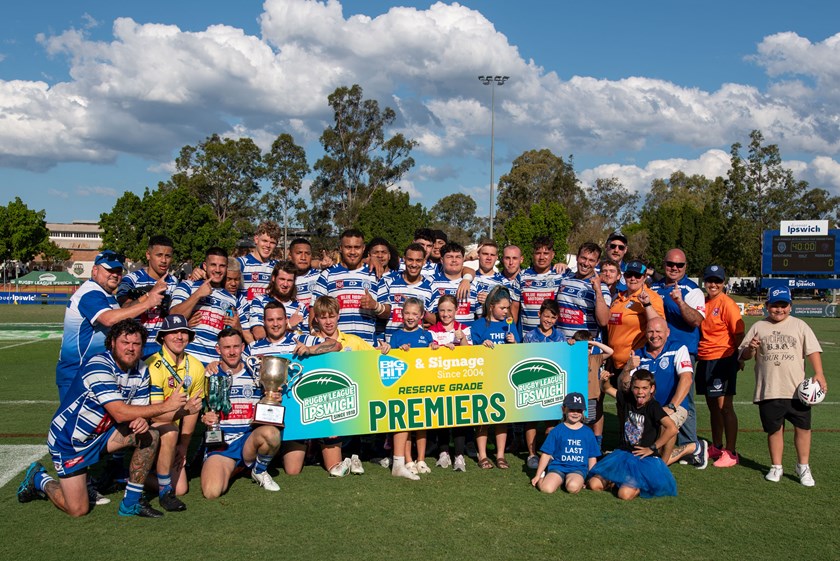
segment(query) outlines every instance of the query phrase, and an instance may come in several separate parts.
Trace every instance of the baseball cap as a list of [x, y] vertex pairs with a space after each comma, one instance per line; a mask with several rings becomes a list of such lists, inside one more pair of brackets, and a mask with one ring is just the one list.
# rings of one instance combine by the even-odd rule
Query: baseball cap
[[189, 341], [193, 341], [195, 337], [195, 331], [191, 328], [189, 326], [184, 316], [179, 314], [172, 314], [165, 318], [156, 336], [156, 342], [161, 343], [162, 337], [168, 333], [182, 331], [188, 333]]
[[639, 260], [634, 260], [627, 264], [625, 272], [635, 273], [639, 274], [644, 275], [647, 270], [647, 266]]
[[619, 240], [626, 244], [628, 243], [627, 237], [619, 230], [615, 230], [609, 235], [607, 239], [607, 243], [614, 240]]
[[781, 302], [790, 303], [792, 299], [791, 298], [791, 294], [787, 286], [780, 286], [771, 288], [768, 292], [767, 300], [767, 304], [772, 304], [777, 302]]
[[111, 269], [124, 268], [124, 263], [125, 257], [111, 250], [104, 250], [95, 257], [94, 264], [105, 268], [111, 270]]
[[577, 392], [573, 392], [565, 395], [563, 402], [563, 406], [575, 410], [586, 410], [586, 399], [581, 393]]
[[714, 278], [722, 280], [726, 280], [726, 275], [725, 271], [723, 267], [719, 265], [710, 265], [704, 269], [703, 280]]

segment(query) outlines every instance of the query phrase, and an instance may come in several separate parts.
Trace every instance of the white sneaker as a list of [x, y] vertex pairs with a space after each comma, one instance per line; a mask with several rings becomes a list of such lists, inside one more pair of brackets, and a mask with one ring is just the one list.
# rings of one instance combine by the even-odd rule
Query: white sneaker
[[361, 475], [365, 473], [365, 471], [361, 461], [358, 455], [353, 454], [350, 459], [350, 473], [356, 475]]
[[252, 470], [251, 476], [252, 480], [262, 487], [266, 490], [275, 492], [280, 490], [279, 486], [271, 477], [267, 471], [261, 473], [257, 473]]
[[449, 453], [445, 451], [442, 451], [439, 456], [438, 460], [436, 462], [436, 466], [447, 469], [452, 465], [452, 462]]
[[796, 473], [799, 478], [802, 485], [807, 487], [811, 487], [815, 486], [815, 481], [811, 473], [809, 464], [797, 464]]
[[769, 471], [765, 476], [765, 480], [773, 482], [779, 482], [783, 474], [783, 469], [781, 465], [772, 465]]
[[330, 468], [328, 472], [331, 477], [343, 477], [347, 475], [350, 469], [351, 462], [350, 458], [345, 458], [343, 461]]
[[412, 461], [405, 464], [405, 467], [407, 470], [415, 475], [418, 475], [418, 471], [416, 463]]
[[381, 459], [378, 462], [381, 467], [386, 468], [390, 468], [391, 464], [391, 458], [389, 457], [385, 457]]
[[392, 471], [392, 476], [397, 477], [402, 477], [411, 480], [420, 480], [420, 476], [416, 474], [409, 471], [405, 465], [400, 466], [395, 466]]
[[416, 463], [416, 467], [418, 474], [427, 474], [431, 473], [431, 470], [425, 461], [421, 460], [417, 462]]
[[458, 455], [455, 457], [453, 470], [456, 471], [465, 472], [466, 470], [465, 464], [465, 460], [463, 455]]

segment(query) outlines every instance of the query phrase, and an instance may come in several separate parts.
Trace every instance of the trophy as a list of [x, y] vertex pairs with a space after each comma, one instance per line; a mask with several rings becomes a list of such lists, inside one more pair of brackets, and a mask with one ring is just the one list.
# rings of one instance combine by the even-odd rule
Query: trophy
[[220, 369], [216, 375], [206, 374], [206, 387], [207, 405], [209, 409], [217, 414], [217, 420], [205, 431], [205, 444], [209, 446], [217, 446], [224, 443], [224, 436], [220, 426], [220, 419], [221, 415], [230, 413], [232, 407], [229, 396], [232, 379], [230, 375]]
[[[256, 404], [254, 422], [262, 424], [274, 425], [283, 428], [284, 424], [285, 407], [280, 404], [282, 393], [289, 383], [291, 377], [302, 374], [302, 366], [298, 363], [293, 363], [289, 359], [274, 355], [250, 356], [244, 361], [252, 370], [258, 372], [258, 379], [264, 390], [264, 397]], [[290, 377], [289, 370], [296, 371]]]

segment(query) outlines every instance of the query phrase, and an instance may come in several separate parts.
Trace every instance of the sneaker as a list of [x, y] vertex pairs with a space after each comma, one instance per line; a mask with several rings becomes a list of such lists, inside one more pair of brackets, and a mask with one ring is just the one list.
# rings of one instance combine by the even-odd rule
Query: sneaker
[[713, 444], [709, 444], [708, 449], [708, 455], [710, 460], [718, 460], [724, 454], [724, 449], [716, 446]]
[[142, 500], [131, 506], [126, 506], [124, 500], [120, 502], [118, 514], [121, 516], [128, 517], [134, 516], [152, 518], [160, 518], [164, 516], [163, 512], [158, 511], [151, 507], [147, 501]]
[[427, 474], [431, 473], [431, 470], [425, 461], [421, 460], [416, 462], [416, 467], [418, 474]]
[[539, 460], [538, 456], [534, 455], [527, 457], [527, 459], [526, 464], [528, 469], [531, 469], [535, 470], [537, 469], [539, 464]]
[[408, 462], [405, 464], [405, 468], [412, 473], [416, 475], [418, 475], [418, 471], [416, 463], [412, 461], [413, 462]]
[[453, 470], [457, 472], [457, 471], [464, 472], [466, 471], [465, 460], [463, 455], [458, 455], [455, 457]]
[[797, 464], [796, 473], [799, 478], [802, 485], [807, 487], [811, 487], [815, 486], [815, 481], [811, 473], [809, 464]]
[[383, 457], [385, 458], [381, 458], [378, 462], [380, 466], [387, 469], [390, 468], [391, 464], [391, 458], [389, 457]]
[[350, 458], [345, 458], [343, 461], [335, 465], [328, 470], [329, 475], [332, 477], [338, 477], [338, 478], [346, 476], [349, 473], [351, 462]]
[[438, 460], [436, 462], [436, 466], [440, 467], [444, 469], [448, 469], [452, 465], [452, 461], [448, 452], [442, 451], [439, 456]]
[[111, 502], [111, 499], [105, 496], [98, 491], [92, 481], [88, 479], [87, 484], [87, 489], [89, 501], [90, 505], [96, 505], [100, 506], [108, 504]]
[[47, 471], [42, 464], [38, 462], [32, 462], [27, 469], [23, 480], [20, 484], [17, 491], [17, 498], [20, 503], [26, 503], [34, 500], [46, 498], [45, 494], [37, 488], [34, 481], [36, 474]]
[[350, 473], [356, 475], [361, 475], [365, 473], [365, 471], [361, 461], [358, 455], [353, 454], [350, 459]]
[[772, 482], [779, 482], [781, 479], [783, 473], [783, 469], [781, 465], [771, 465], [769, 472], [765, 476], [765, 480]]
[[405, 478], [411, 480], [420, 480], [420, 476], [416, 474], [409, 471], [405, 465], [401, 466], [395, 466], [392, 471], [392, 476]]
[[184, 511], [187, 507], [175, 494], [174, 490], [171, 489], [159, 497], [159, 505], [165, 510], [171, 512]]
[[707, 468], [709, 456], [708, 451], [708, 442], [702, 439], [698, 441], [699, 446], [697, 446], [693, 454], [693, 462], [696, 469], [701, 470]]
[[713, 463], [714, 467], [723, 468], [733, 467], [739, 464], [739, 457], [737, 453], [731, 451], [723, 449], [721, 453], [720, 457]]
[[267, 471], [259, 473], [252, 471], [251, 476], [252, 480], [265, 489], [265, 490], [275, 492], [280, 490], [279, 485], [275, 482]]

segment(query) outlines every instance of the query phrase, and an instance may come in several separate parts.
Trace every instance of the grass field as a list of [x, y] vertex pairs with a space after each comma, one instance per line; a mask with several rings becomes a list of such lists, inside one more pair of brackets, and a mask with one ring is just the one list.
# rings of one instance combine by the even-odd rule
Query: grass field
[[[812, 465], [817, 487], [806, 489], [790, 476], [795, 464], [791, 431], [786, 438], [784, 481], [774, 485], [762, 479], [769, 461], [756, 407], [750, 403], [753, 385], [751, 369], [739, 378], [737, 404], [741, 427], [739, 445], [743, 465], [731, 469], [672, 467], [679, 487], [679, 497], [623, 503], [608, 494], [542, 495], [531, 488], [523, 457], [514, 458], [509, 471], [481, 471], [469, 460], [466, 474], [436, 469], [418, 482], [393, 479], [384, 468], [367, 463], [365, 476], [331, 480], [319, 467], [309, 466], [296, 478], [273, 470], [282, 492], [269, 494], [245, 479], [236, 480], [228, 494], [215, 502], [202, 499], [195, 479], [191, 492], [184, 498], [189, 508], [185, 513], [167, 514], [162, 521], [120, 518], [116, 515], [118, 496], [83, 519], [71, 520], [44, 500], [21, 506], [14, 496], [21, 474], [17, 472], [0, 491], [0, 528], [5, 558], [17, 560], [82, 556], [86, 559], [229, 559], [236, 556], [250, 558], [453, 559], [656, 559], [674, 556], [691, 559], [840, 559], [837, 513], [840, 496], [840, 401], [834, 397], [840, 386], [840, 320], [808, 319], [824, 347], [823, 359], [833, 391], [815, 411]], [[54, 368], [59, 344], [56, 339], [5, 339], [0, 325], [0, 453], [14, 452], [10, 445], [42, 444], [55, 406]], [[58, 306], [0, 306], [0, 323], [56, 323], [64, 311]], [[702, 436], [709, 437], [706, 406], [700, 404], [698, 428]], [[608, 425], [615, 426], [615, 416], [609, 415]]]

